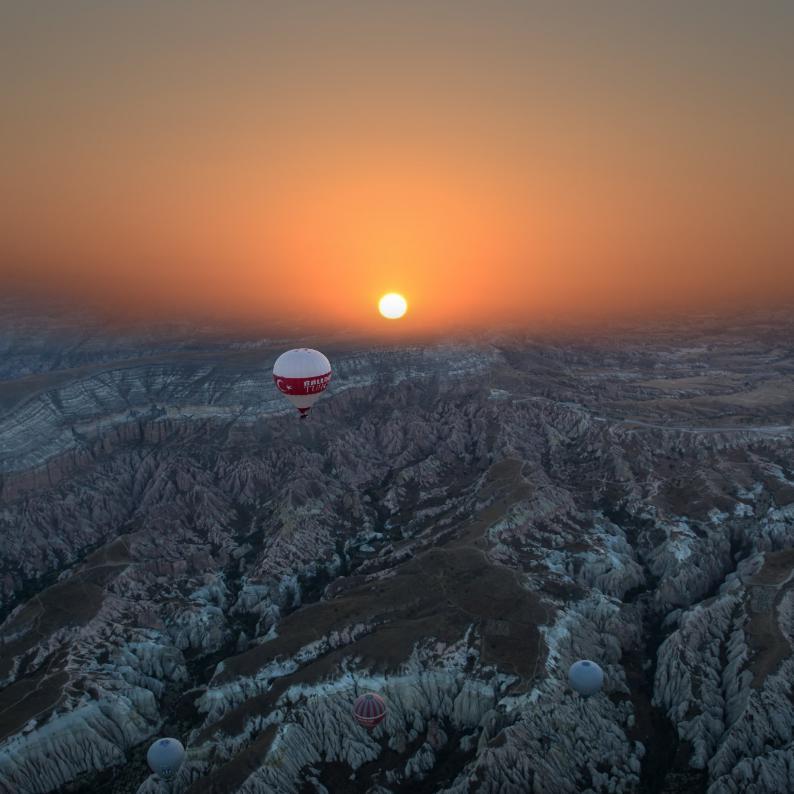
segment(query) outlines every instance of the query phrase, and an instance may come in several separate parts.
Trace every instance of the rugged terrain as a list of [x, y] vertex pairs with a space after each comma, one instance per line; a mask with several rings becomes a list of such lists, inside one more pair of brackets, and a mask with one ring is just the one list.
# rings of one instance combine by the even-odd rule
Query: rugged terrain
[[[152, 736], [181, 737], [189, 756], [173, 789], [180, 794], [220, 792], [660, 792], [780, 792], [794, 790], [794, 423], [794, 322], [789, 314], [722, 321], [705, 317], [666, 326], [554, 337], [503, 334], [486, 339], [394, 347], [342, 339], [266, 340], [187, 328], [125, 333], [52, 314], [46, 319], [5, 306], [0, 342], [0, 792], [156, 792], [143, 760]], [[297, 343], [321, 347], [335, 365], [332, 385], [307, 422], [300, 422], [272, 386], [270, 369], [278, 352]], [[566, 687], [566, 668], [577, 658], [596, 659], [608, 675], [604, 692], [585, 702]], [[351, 701], [367, 688], [381, 693], [390, 705], [386, 722], [370, 735], [350, 718]]]

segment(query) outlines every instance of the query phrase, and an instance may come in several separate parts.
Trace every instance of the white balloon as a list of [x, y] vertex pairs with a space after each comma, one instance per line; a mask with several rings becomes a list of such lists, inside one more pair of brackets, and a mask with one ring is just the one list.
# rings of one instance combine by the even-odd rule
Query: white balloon
[[604, 672], [597, 663], [589, 660], [579, 660], [570, 667], [569, 674], [569, 682], [572, 688], [584, 697], [588, 697], [597, 693], [603, 687], [604, 679]]
[[185, 758], [185, 750], [182, 744], [177, 739], [169, 738], [162, 738], [155, 741], [150, 747], [147, 754], [147, 762], [152, 771], [164, 780], [171, 780], [177, 773]]

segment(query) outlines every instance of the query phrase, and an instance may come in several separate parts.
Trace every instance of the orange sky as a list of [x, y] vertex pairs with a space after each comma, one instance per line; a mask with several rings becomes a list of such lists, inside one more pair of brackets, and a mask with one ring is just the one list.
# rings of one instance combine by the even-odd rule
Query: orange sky
[[0, 279], [7, 290], [27, 284], [129, 310], [179, 316], [202, 312], [265, 322], [272, 319], [363, 329], [382, 327], [374, 306], [383, 292], [402, 291], [411, 304], [405, 330], [485, 324], [558, 313], [574, 316], [794, 298], [794, 109], [792, 99], [794, 5], [782, 2], [700, 2], [691, 4], [583, 3], [476, 2], [368, 3], [135, 2], [19, 2], [0, 10], [0, 89], [5, 100], [0, 129], [5, 163], [0, 172]]

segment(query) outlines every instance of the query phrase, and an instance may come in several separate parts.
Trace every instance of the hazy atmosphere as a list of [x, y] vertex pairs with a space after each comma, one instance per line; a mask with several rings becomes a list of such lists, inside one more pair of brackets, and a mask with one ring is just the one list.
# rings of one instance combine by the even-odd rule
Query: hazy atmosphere
[[426, 0], [419, 1], [0, 0], [0, 794], [784, 794], [794, 787], [794, 2]]
[[410, 308], [400, 332], [538, 319], [776, 303], [794, 296], [794, 115], [792, 108], [794, 5], [786, 2], [607, 3], [495, 2], [362, 3], [50, 2], [4, 3], [0, 15], [3, 168], [0, 174], [0, 268], [3, 289], [103, 304], [115, 312], [173, 317], [212, 314], [226, 319], [372, 330], [382, 325], [375, 308], [379, 295], [392, 290], [405, 294]]

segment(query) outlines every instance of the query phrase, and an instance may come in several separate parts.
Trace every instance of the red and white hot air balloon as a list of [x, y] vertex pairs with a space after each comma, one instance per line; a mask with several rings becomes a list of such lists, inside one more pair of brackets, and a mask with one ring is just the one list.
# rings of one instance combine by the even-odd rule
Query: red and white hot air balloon
[[386, 715], [386, 703], [379, 695], [372, 693], [365, 693], [358, 697], [355, 702], [353, 708], [353, 715], [356, 721], [364, 727], [370, 730], [374, 728], [383, 721]]
[[273, 378], [278, 389], [300, 412], [301, 418], [305, 418], [313, 405], [326, 389], [331, 378], [331, 365], [326, 356], [316, 350], [305, 348], [288, 350], [276, 360], [273, 370]]

